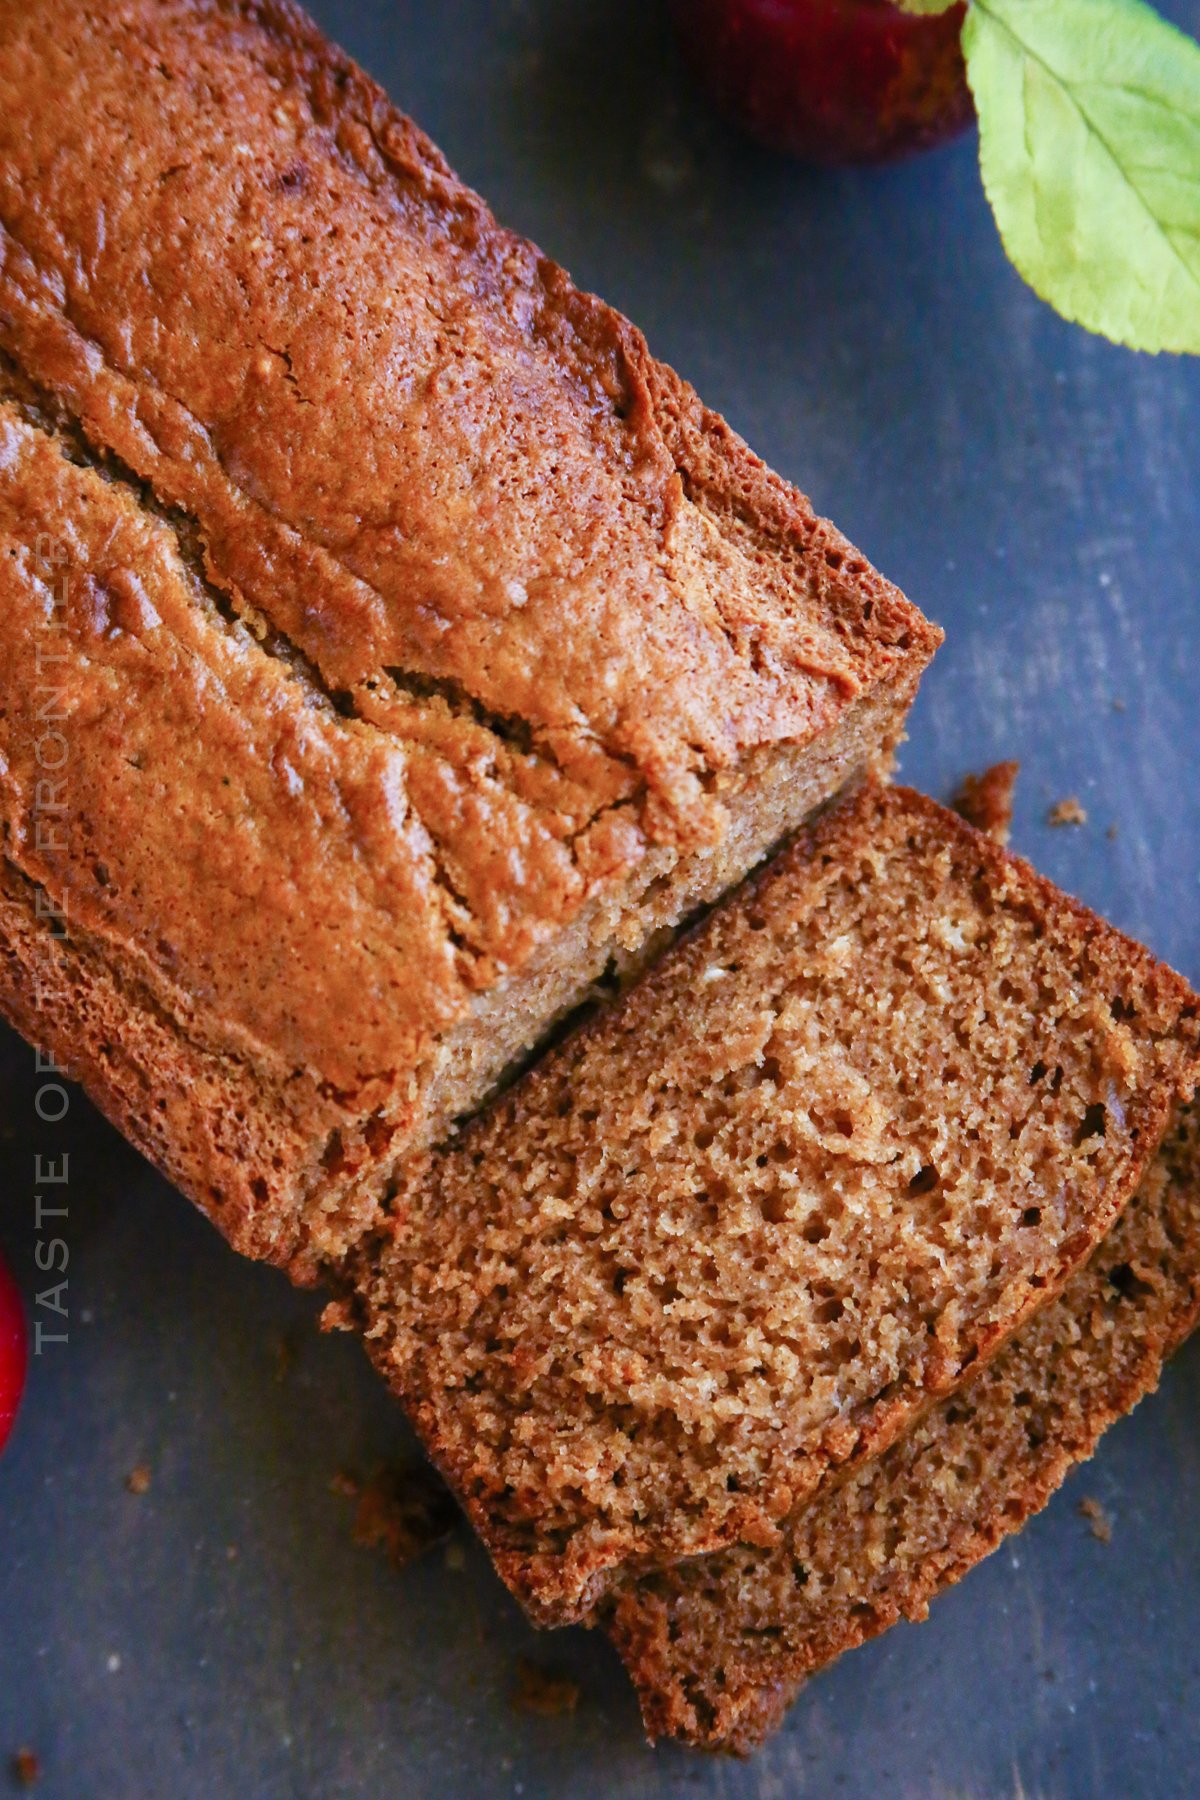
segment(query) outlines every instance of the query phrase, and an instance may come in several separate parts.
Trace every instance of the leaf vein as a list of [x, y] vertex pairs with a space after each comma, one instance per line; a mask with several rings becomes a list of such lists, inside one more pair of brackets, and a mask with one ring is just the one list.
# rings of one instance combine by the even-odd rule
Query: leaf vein
[[[1200, 274], [1183, 253], [1142, 189], [1080, 98], [1077, 90], [1083, 85], [1117, 87], [1118, 83], [1077, 83], [1062, 75], [1030, 45], [984, 0], [974, 0], [977, 6], [1015, 46], [1018, 55], [1040, 67], [1061, 90], [1146, 215], [1153, 228], [1190, 283], [1200, 291]], [[1026, 123], [1025, 138], [1027, 153], [1029, 149], [1028, 110], [1022, 100]], [[1037, 233], [1042, 237], [1040, 220]]]

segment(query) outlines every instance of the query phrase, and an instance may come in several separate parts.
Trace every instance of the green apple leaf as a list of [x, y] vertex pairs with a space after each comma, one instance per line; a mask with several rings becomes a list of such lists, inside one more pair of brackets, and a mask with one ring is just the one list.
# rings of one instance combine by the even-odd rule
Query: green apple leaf
[[1141, 0], [971, 0], [962, 40], [980, 123], [980, 160], [984, 186], [1009, 258], [1037, 293], [1068, 319], [1135, 349], [1200, 353], [1200, 45], [1164, 21]]

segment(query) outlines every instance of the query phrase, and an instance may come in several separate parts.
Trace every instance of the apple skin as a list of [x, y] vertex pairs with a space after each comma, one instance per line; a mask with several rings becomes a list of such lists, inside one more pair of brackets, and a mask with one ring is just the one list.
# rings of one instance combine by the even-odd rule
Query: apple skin
[[895, 159], [940, 143], [964, 131], [975, 117], [960, 45], [964, 4], [934, 16], [906, 14], [888, 0], [670, 0], [670, 10], [684, 56], [721, 111], [764, 146], [817, 163], [872, 162]]
[[28, 1365], [28, 1337], [22, 1300], [13, 1278], [4, 1263], [0, 1259], [0, 1451], [8, 1439], [14, 1423], [25, 1383]]

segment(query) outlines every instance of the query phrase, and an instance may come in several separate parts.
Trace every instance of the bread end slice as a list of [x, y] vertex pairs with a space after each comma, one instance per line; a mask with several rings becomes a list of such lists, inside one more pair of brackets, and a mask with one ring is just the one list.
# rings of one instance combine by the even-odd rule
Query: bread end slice
[[636, 1684], [649, 1736], [748, 1753], [775, 1727], [804, 1682], [828, 1663], [902, 1619], [922, 1620], [935, 1596], [961, 1578], [1048, 1501], [1074, 1466], [1092, 1455], [1103, 1432], [1157, 1385], [1163, 1362], [1194, 1327], [1200, 1307], [1200, 1105], [1185, 1109], [1123, 1217], [1057, 1299], [1031, 1320], [1005, 1350], [885, 1454], [799, 1516], [770, 1550], [744, 1548], [647, 1576], [612, 1599], [603, 1622]]

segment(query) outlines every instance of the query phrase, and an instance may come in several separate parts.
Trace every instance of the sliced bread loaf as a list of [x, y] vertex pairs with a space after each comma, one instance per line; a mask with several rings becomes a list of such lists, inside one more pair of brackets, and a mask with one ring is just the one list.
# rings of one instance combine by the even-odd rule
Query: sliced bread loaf
[[1091, 1455], [1103, 1430], [1156, 1385], [1164, 1358], [1194, 1326], [1200, 1304], [1200, 1108], [1192, 1105], [1169, 1138], [1135, 1199], [1083, 1271], [988, 1366], [940, 1404], [885, 1454], [800, 1515], [771, 1550], [742, 1547], [645, 1577], [615, 1599], [605, 1623], [637, 1686], [648, 1732], [714, 1748], [748, 1751], [775, 1725], [808, 1675], [902, 1618], [923, 1619], [933, 1596], [960, 1578], [1046, 1502], [1075, 1464]]
[[1182, 980], [953, 815], [909, 791], [869, 786], [825, 817], [677, 948], [624, 1000], [565, 1043], [456, 1142], [415, 1165], [395, 1189], [389, 1223], [350, 1263], [341, 1319], [356, 1322], [517, 1593], [545, 1621], [581, 1616], [619, 1574], [745, 1541], [766, 1547], [831, 1476], [881, 1451], [1063, 1284], [1112, 1225], [1154, 1154], [1176, 1103], [1197, 1080], [1200, 1004]]

